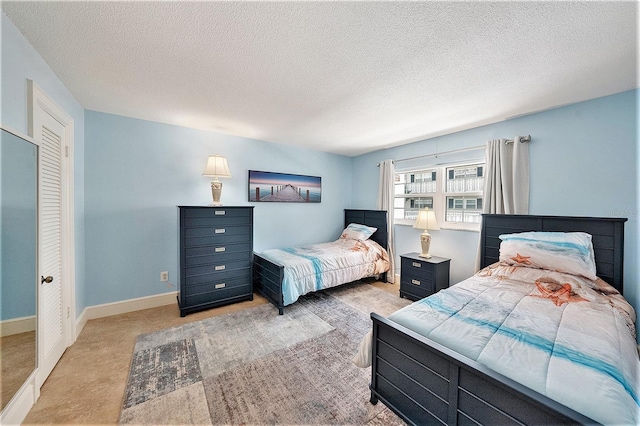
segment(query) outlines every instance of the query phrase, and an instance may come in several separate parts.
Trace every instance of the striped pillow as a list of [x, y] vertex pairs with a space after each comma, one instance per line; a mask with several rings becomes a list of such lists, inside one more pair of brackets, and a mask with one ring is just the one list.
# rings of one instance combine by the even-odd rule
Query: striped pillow
[[498, 236], [501, 240], [500, 249], [500, 261], [512, 265], [551, 270], [576, 275], [580, 275], [592, 280], [596, 280], [596, 268], [591, 235], [583, 232], [573, 232], [569, 233], [557, 232], [526, 232], [514, 234], [505, 234]]
[[340, 237], [342, 239], [351, 239], [363, 241], [368, 239], [378, 229], [374, 227], [370, 227], [360, 224], [350, 223], [343, 231]]

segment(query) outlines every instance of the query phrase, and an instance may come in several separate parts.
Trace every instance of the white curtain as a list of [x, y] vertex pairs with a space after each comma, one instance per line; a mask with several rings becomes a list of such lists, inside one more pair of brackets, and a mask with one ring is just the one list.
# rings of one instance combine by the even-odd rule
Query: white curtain
[[[507, 143], [505, 139], [487, 141], [485, 160], [486, 161], [483, 196], [483, 213], [502, 214], [528, 214], [529, 208], [529, 141], [521, 141], [522, 137], [515, 137], [512, 142]], [[476, 260], [475, 271], [479, 270], [481, 265], [480, 250], [481, 241], [479, 240]]]
[[385, 160], [379, 164], [380, 171], [379, 186], [379, 190], [377, 202], [377, 209], [387, 211], [387, 216], [388, 248], [387, 246], [390, 264], [390, 269], [387, 273], [387, 281], [393, 284], [395, 277], [395, 254], [393, 233], [394, 227], [394, 173], [395, 175], [393, 160]]
[[486, 169], [483, 196], [483, 213], [508, 214], [528, 214], [529, 206], [529, 142], [521, 142], [521, 137], [515, 137], [512, 143], [507, 143], [504, 139], [487, 141], [486, 150]]

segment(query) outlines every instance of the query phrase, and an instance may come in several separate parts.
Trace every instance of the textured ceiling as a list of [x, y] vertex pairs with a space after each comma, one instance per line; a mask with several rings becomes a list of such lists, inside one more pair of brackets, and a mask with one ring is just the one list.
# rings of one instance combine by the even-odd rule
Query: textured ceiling
[[536, 111], [638, 88], [638, 3], [632, 2], [170, 2], [2, 2], [1, 7], [81, 104], [86, 109], [304, 147], [347, 155], [356, 155], [477, 126]]

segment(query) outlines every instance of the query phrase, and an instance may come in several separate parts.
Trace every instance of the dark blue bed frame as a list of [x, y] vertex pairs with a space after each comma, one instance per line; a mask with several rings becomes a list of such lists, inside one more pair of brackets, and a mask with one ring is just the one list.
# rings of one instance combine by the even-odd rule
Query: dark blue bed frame
[[[256, 290], [276, 306], [280, 315], [284, 314], [284, 306], [282, 288], [282, 283], [284, 275], [284, 266], [270, 261], [254, 252], [253, 269], [253, 277], [254, 289]], [[386, 249], [388, 248], [387, 217], [387, 212], [380, 210], [367, 210], [345, 209], [344, 214], [344, 227], [351, 223], [357, 223], [377, 228], [375, 233], [369, 238]], [[386, 281], [386, 273], [378, 277], [382, 281]]]
[[[422, 425], [426, 424], [451, 425], [479, 424], [492, 425], [517, 424], [594, 424], [593, 420], [491, 370], [486, 367], [435, 342], [372, 312], [373, 329], [372, 378], [370, 386], [371, 403], [375, 404], [380, 400], [409, 424]], [[488, 266], [499, 259], [499, 234], [532, 231], [587, 232], [592, 235], [598, 275], [623, 293], [623, 256], [624, 248], [623, 227], [626, 219], [517, 215], [483, 215], [481, 237], [481, 267]]]

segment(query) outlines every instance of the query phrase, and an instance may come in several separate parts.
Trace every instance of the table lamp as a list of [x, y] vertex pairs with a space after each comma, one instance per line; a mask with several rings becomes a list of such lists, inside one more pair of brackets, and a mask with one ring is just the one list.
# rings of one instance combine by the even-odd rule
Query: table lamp
[[230, 178], [231, 176], [226, 157], [217, 154], [209, 156], [204, 172], [202, 174], [203, 176], [214, 177], [214, 179], [211, 183], [212, 196], [213, 200], [212, 206], [218, 206], [222, 205], [220, 201], [222, 189], [222, 182], [218, 179], [219, 177]]
[[428, 208], [426, 208], [419, 211], [418, 216], [412, 228], [424, 229], [424, 232], [420, 236], [422, 252], [419, 256], [425, 258], [429, 258], [433, 257], [429, 253], [431, 237], [427, 230], [441, 230], [436, 219], [435, 212]]

